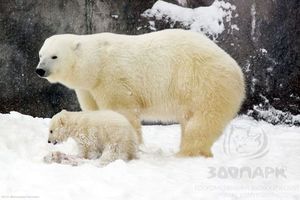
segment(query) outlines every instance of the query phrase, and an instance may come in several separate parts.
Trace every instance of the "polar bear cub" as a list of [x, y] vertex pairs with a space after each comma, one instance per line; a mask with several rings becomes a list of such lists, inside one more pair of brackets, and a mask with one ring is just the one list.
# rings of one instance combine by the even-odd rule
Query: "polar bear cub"
[[137, 134], [135, 130], [124, 116], [116, 112], [108, 110], [94, 111], [70, 112], [64, 110], [52, 117], [50, 124], [48, 143], [56, 144], [65, 141], [70, 137], [74, 139], [78, 144], [80, 153], [79, 157], [87, 159], [95, 159], [100, 157], [101, 164], [105, 165], [115, 160], [120, 159], [127, 161], [135, 158], [138, 144], [137, 138]]

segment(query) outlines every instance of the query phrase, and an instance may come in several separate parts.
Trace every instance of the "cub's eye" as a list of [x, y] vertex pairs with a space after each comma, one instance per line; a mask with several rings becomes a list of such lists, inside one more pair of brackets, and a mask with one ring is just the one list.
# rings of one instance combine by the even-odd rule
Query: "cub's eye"
[[53, 56], [50, 58], [54, 59], [57, 59], [57, 56]]
[[50, 131], [51, 135], [53, 132], [51, 129]]

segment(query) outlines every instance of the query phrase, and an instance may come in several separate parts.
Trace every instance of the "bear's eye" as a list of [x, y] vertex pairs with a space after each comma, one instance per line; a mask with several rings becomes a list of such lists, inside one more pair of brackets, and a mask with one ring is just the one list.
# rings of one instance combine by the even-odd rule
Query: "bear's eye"
[[51, 129], [50, 131], [51, 135], [53, 132]]
[[53, 56], [50, 58], [54, 59], [57, 59], [57, 56]]

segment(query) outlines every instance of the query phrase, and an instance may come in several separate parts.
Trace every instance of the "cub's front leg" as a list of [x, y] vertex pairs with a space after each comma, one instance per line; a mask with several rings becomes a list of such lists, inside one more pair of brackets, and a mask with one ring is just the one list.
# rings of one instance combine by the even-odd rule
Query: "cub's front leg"
[[79, 144], [79, 152], [78, 157], [86, 159], [96, 159], [100, 157], [101, 156], [101, 152], [95, 147], [94, 147], [91, 145]]
[[117, 143], [113, 143], [115, 144], [108, 144], [104, 149], [100, 158], [100, 165], [103, 166], [107, 165], [110, 163], [115, 161], [119, 159], [126, 161], [128, 161], [131, 156], [130, 157], [127, 151]]

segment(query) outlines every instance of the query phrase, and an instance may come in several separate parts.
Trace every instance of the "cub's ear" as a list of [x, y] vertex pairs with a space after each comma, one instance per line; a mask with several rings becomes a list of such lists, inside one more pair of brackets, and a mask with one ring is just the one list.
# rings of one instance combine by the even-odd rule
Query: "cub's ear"
[[75, 41], [74, 43], [73, 41], [73, 45], [72, 49], [75, 51], [79, 49], [80, 49], [81, 43], [80, 41]]

